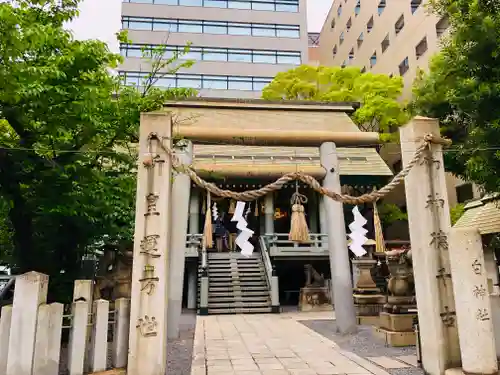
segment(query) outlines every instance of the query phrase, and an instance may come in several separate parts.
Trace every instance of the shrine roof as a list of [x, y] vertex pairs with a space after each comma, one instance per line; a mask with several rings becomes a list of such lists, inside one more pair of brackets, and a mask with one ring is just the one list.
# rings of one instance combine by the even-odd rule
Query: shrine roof
[[472, 201], [465, 205], [465, 212], [455, 224], [453, 228], [468, 228], [473, 227], [477, 228], [482, 235], [496, 233], [500, 233], [500, 194], [493, 194], [485, 196], [481, 199]]
[[[233, 176], [278, 176], [285, 173], [298, 171], [310, 174], [318, 178], [324, 177], [325, 172], [320, 163], [319, 147], [282, 147], [227, 145], [210, 145], [194, 144], [194, 156], [193, 167], [199, 172], [209, 174], [210, 172]], [[345, 148], [337, 147], [340, 167], [340, 174], [346, 176], [392, 176], [392, 172], [374, 148]]]

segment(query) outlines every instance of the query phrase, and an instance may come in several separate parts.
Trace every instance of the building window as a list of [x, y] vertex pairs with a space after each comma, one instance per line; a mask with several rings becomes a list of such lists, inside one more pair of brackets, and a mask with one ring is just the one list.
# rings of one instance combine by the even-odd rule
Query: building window
[[347, 22], [346, 27], [348, 32], [350, 30], [352, 26], [352, 22], [351, 17], [350, 17]]
[[411, 0], [410, 7], [411, 5], [411, 10], [412, 14], [416, 12], [416, 11], [420, 6], [422, 2], [422, 0]]
[[399, 65], [399, 72], [402, 77], [409, 69], [409, 60], [407, 56]]
[[337, 10], [337, 14], [339, 18], [340, 17], [342, 13], [342, 5], [340, 5]]
[[424, 55], [428, 48], [427, 38], [425, 36], [417, 45], [415, 48], [416, 55], [417, 59]]
[[344, 32], [341, 32], [340, 36], [339, 37], [339, 45], [343, 45], [342, 44], [344, 40]]
[[354, 58], [354, 48], [352, 48], [349, 53], [349, 62], [351, 63]]
[[404, 21], [404, 15], [401, 15], [395, 24], [395, 33], [398, 34], [399, 34], [404, 27], [405, 22]]
[[300, 38], [300, 27], [296, 25], [266, 24], [245, 23], [235, 22], [224, 22], [193, 20], [165, 19], [160, 18], [134, 17], [124, 16], [122, 19], [122, 29], [131, 29], [161, 31], [193, 33], [208, 33], [217, 34], [240, 35], [273, 37]]
[[378, 5], [378, 15], [380, 16], [384, 11], [386, 7], [386, 0], [380, 0], [379, 4]]
[[371, 32], [373, 28], [374, 22], [373, 15], [369, 20], [367, 24], [367, 32], [369, 33]]
[[361, 10], [361, 7], [360, 0], [358, 0], [356, 5], [355, 8], [354, 13], [355, 11], [355, 16], [359, 15]]
[[337, 51], [338, 51], [337, 45], [335, 45], [332, 50], [332, 55], [335, 57], [337, 55]]
[[449, 26], [449, 20], [447, 16], [446, 16], [442, 18], [436, 23], [436, 33], [438, 38], [442, 36], [448, 28]]
[[[260, 91], [268, 84], [272, 81], [273, 77], [253, 77], [235, 76], [213, 75], [187, 74], [179, 74], [163, 75], [154, 85], [158, 87], [171, 88], [217, 89], [221, 89], [226, 90], [230, 89], [254, 91]], [[120, 76], [122, 76], [126, 85], [141, 87], [149, 73], [141, 72], [120, 72]]]
[[457, 202], [460, 203], [464, 203], [473, 199], [474, 198], [473, 189], [472, 183], [466, 183], [455, 187], [457, 198]]
[[372, 67], [376, 65], [377, 61], [377, 56], [375, 51], [372, 56], [370, 58], [370, 67]]
[[390, 45], [389, 34], [387, 34], [384, 39], [381, 43], [381, 49], [383, 53], [385, 52]]
[[364, 34], [362, 31], [358, 37], [357, 42], [358, 49], [363, 44], [364, 38]]
[[123, 2], [138, 3], [146, 3], [164, 5], [196, 6], [222, 8], [245, 9], [285, 12], [299, 12], [299, 0], [122, 0]]
[[[180, 58], [186, 60], [209, 61], [228, 61], [262, 63], [275, 64], [301, 65], [301, 55], [300, 51], [257, 50], [198, 47], [192, 46], [187, 54]], [[122, 56], [127, 57], [151, 57], [153, 49], [158, 47], [158, 45], [122, 44], [120, 48]], [[164, 48], [164, 53], [163, 57], [166, 59], [171, 58], [176, 54], [182, 53], [184, 46], [173, 46], [169, 45]]]
[[334, 29], [336, 24], [335, 19], [332, 19], [330, 26], [332, 28], [330, 29]]

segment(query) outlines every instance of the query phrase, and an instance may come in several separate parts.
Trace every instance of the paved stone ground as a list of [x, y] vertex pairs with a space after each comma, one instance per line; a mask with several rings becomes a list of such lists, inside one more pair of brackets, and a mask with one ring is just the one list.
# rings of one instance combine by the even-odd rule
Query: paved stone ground
[[417, 367], [416, 347], [405, 347], [399, 348], [387, 346], [383, 342], [372, 335], [372, 327], [368, 326], [359, 326], [358, 332], [354, 335], [343, 336], [335, 333], [336, 328], [334, 319], [323, 320], [309, 320], [299, 321], [304, 325], [334, 342], [343, 350], [351, 352], [384, 368], [392, 375], [423, 375], [423, 370]]
[[[350, 350], [346, 350], [328, 337], [307, 327], [303, 320], [314, 321], [329, 319], [332, 325], [333, 311], [325, 313], [292, 313], [257, 315], [234, 315], [198, 317], [195, 334], [191, 375], [336, 375], [340, 374], [355, 375], [400, 375], [396, 371], [414, 367], [401, 360], [385, 357], [384, 353], [372, 352], [373, 356], [364, 358]], [[407, 360], [412, 361], [412, 354], [408, 354]]]

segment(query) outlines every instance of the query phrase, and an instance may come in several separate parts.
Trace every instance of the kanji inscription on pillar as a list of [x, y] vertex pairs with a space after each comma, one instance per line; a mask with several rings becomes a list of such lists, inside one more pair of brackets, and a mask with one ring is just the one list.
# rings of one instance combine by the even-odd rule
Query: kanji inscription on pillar
[[153, 193], [149, 193], [146, 197], [147, 207], [147, 211], [145, 215], [146, 216], [155, 215], [159, 215], [160, 213], [156, 210], [158, 198], [160, 197], [158, 195]]
[[157, 334], [158, 324], [155, 317], [154, 316], [150, 317], [146, 315], [144, 317], [139, 319], [136, 326], [140, 331], [140, 332], [143, 337], [147, 337], [156, 336]]
[[472, 266], [473, 272], [477, 275], [481, 275], [482, 273], [482, 263], [477, 260], [479, 259], [475, 259], [473, 263], [472, 262]]
[[142, 285], [141, 287], [141, 291], [145, 291], [148, 295], [152, 295], [155, 291], [157, 284], [159, 280], [159, 277], [156, 277], [154, 271], [155, 270], [154, 266], [148, 264], [144, 267], [143, 274], [143, 278], [138, 281], [140, 281]]
[[146, 235], [141, 241], [140, 247], [141, 249], [141, 254], [146, 254], [151, 256], [152, 257], [160, 257], [160, 254], [158, 250], [158, 241], [160, 237], [159, 235]]

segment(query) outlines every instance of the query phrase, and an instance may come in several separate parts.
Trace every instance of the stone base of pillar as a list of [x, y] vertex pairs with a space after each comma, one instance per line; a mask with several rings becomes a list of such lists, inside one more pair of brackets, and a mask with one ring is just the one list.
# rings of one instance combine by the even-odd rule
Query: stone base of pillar
[[277, 306], [272, 306], [271, 308], [271, 312], [274, 313], [281, 313], [281, 308], [278, 304]]
[[199, 310], [198, 315], [203, 316], [209, 315], [208, 314], [208, 307], [202, 307], [204, 308], [199, 308]]

